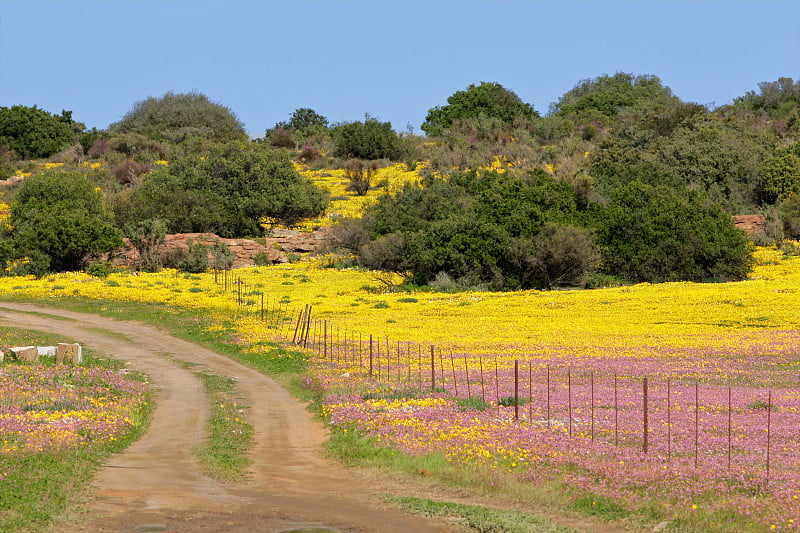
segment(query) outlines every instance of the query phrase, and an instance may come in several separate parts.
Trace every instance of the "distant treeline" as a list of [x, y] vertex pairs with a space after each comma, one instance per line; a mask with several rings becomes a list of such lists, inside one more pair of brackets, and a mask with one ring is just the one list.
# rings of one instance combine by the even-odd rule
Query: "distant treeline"
[[[151, 248], [164, 232], [213, 232], [226, 237], [259, 236], [270, 223], [289, 226], [324, 212], [329, 197], [294, 169], [292, 160], [314, 168], [346, 168], [355, 195], [374, 187], [369, 178], [376, 167], [398, 161], [421, 170], [422, 183], [382, 197], [360, 220], [344, 220], [335, 229], [332, 251], [352, 254], [362, 266], [405, 274], [409, 283], [452, 289], [475, 288], [500, 289], [596, 286], [626, 282], [679, 280], [716, 281], [743, 279], [750, 269], [751, 241], [731, 224], [731, 214], [759, 214], [765, 218], [764, 230], [751, 237], [759, 245], [800, 238], [800, 83], [788, 78], [765, 82], [728, 105], [714, 109], [681, 100], [655, 76], [619, 73], [581, 81], [542, 114], [499, 83], [482, 82], [458, 91], [428, 112], [420, 134], [394, 131], [391, 124], [366, 114], [363, 121], [333, 124], [312, 108], [297, 109], [252, 142], [231, 110], [198, 93], [168, 94], [136, 103], [123, 119], [104, 130], [88, 130], [66, 110], [56, 115], [35, 107], [0, 108], [0, 180], [21, 172], [33, 174], [7, 190], [4, 201], [12, 205], [10, 222], [0, 226], [0, 266], [12, 275], [84, 268], [129, 236]], [[47, 170], [31, 159], [64, 164]]]

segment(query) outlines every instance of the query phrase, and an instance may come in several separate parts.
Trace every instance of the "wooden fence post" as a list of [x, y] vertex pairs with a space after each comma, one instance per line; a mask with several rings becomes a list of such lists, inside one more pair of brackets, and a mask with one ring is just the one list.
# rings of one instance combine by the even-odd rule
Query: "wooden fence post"
[[590, 416], [591, 420], [590, 437], [592, 442], [594, 441], [595, 433], [595, 410], [594, 381], [594, 373], [592, 370], [590, 373]]
[[643, 451], [646, 455], [648, 452], [648, 435], [649, 431], [648, 424], [648, 378], [644, 376], [643, 381]]
[[767, 431], [766, 454], [766, 483], [768, 486], [770, 479], [770, 445], [771, 429], [772, 395], [770, 389], [768, 393], [767, 412]]
[[431, 392], [435, 392], [436, 375], [435, 374], [435, 360], [434, 347], [432, 344], [430, 347], [431, 375]]
[[450, 356], [453, 379], [453, 380], [455, 395], [458, 396], [458, 388], [456, 374], [455, 368], [454, 357], [452, 351], [451, 352], [451, 358]]
[[468, 362], [468, 358], [466, 354], [464, 354], [465, 368], [466, 382], [468, 397], [471, 398], [470, 378], [469, 373]]
[[550, 381], [550, 365], [547, 365], [546, 374], [546, 378], [547, 400], [546, 404], [547, 408], [547, 427], [549, 431], [551, 428], [551, 423], [550, 421], [551, 417], [550, 410], [551, 404]]
[[571, 439], [573, 434], [572, 425], [572, 397], [571, 374], [571, 369], [568, 369], [567, 373], [568, 387], [568, 434]]
[[515, 358], [514, 365], [514, 382], [515, 380], [514, 389], [514, 405], [515, 411], [514, 419], [519, 421], [519, 386], [519, 362]]

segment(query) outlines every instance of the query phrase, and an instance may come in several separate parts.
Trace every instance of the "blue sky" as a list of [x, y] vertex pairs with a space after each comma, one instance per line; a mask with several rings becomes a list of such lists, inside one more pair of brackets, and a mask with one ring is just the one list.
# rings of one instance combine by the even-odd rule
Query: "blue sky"
[[580, 80], [617, 72], [657, 75], [682, 100], [719, 106], [782, 76], [800, 79], [800, 0], [712, 1], [629, 0], [625, 1], [422, 0], [378, 1], [140, 0], [136, 1], [0, 0], [0, 106], [35, 105], [54, 113], [71, 109], [75, 119], [101, 129], [122, 118], [137, 101], [166, 93], [197, 91], [230, 108], [256, 137], [298, 108], [309, 106], [333, 122], [363, 120], [365, 113], [391, 123], [396, 131], [418, 131], [430, 107], [446, 104], [447, 97], [471, 84], [486, 81], [501, 83], [542, 114]]

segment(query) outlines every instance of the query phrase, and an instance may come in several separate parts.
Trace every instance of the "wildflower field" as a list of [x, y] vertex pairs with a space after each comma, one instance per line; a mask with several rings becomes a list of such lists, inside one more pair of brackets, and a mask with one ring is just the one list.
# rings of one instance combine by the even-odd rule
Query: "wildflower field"
[[[143, 427], [149, 402], [146, 382], [143, 375], [129, 372], [121, 363], [88, 353], [82, 366], [55, 365], [53, 361], [37, 364], [8, 361], [0, 362], [0, 481], [0, 531], [35, 529], [48, 523], [52, 516], [60, 512], [73, 500], [76, 485], [87, 475], [94, 471], [103, 456], [123, 448]], [[48, 343], [42, 334], [0, 328], [0, 346], [26, 345]]]
[[315, 185], [328, 192], [331, 198], [331, 203], [323, 216], [318, 218], [309, 220], [299, 226], [299, 229], [311, 230], [316, 227], [332, 225], [336, 220], [343, 218], [359, 217], [363, 214], [364, 208], [368, 203], [373, 202], [381, 195], [387, 193], [394, 194], [406, 183], [420, 183], [420, 172], [424, 167], [425, 163], [417, 163], [415, 170], [410, 170], [406, 164], [398, 163], [377, 169], [372, 181], [372, 188], [363, 196], [355, 195], [348, 190], [349, 182], [344, 169], [325, 169], [311, 170], [300, 164], [295, 164], [295, 168], [305, 177], [311, 180]]
[[775, 249], [759, 249], [754, 272], [747, 281], [722, 284], [645, 284], [588, 291], [485, 293], [386, 292], [377, 274], [351, 269], [322, 268], [330, 262], [321, 260], [197, 275], [166, 271], [157, 274], [117, 272], [103, 279], [76, 272], [44, 278], [0, 278], [0, 298], [84, 298], [158, 303], [201, 310], [218, 320], [211, 330], [233, 328], [238, 342], [252, 350], [269, 351], [268, 341], [293, 343], [310, 354], [308, 385], [323, 394], [323, 413], [335, 429], [371, 435], [381, 443], [416, 455], [434, 454], [494, 476], [513, 476], [537, 486], [555, 486], [582, 511], [613, 517], [665, 518], [695, 531], [797, 531], [800, 520], [800, 318], [797, 313], [800, 284], [800, 257], [785, 257]]

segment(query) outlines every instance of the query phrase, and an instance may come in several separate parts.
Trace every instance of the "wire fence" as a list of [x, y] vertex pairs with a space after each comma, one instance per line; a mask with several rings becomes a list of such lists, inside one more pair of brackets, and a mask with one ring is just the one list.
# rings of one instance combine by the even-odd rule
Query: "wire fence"
[[313, 317], [313, 306], [292, 310], [286, 302], [268, 300], [240, 280], [221, 273], [214, 278], [235, 296], [241, 306], [259, 314], [266, 327], [283, 340], [310, 350], [321, 363], [349, 370], [369, 381], [399, 390], [444, 394], [457, 398], [478, 398], [503, 416], [590, 446], [598, 444], [637, 449], [647, 457], [665, 462], [763, 473], [765, 481], [797, 468], [800, 455], [800, 390], [786, 388], [766, 389], [754, 387], [706, 384], [678, 379], [656, 379], [547, 364], [534, 360], [515, 359], [510, 366], [507, 358], [445, 352], [433, 346], [358, 333]]

